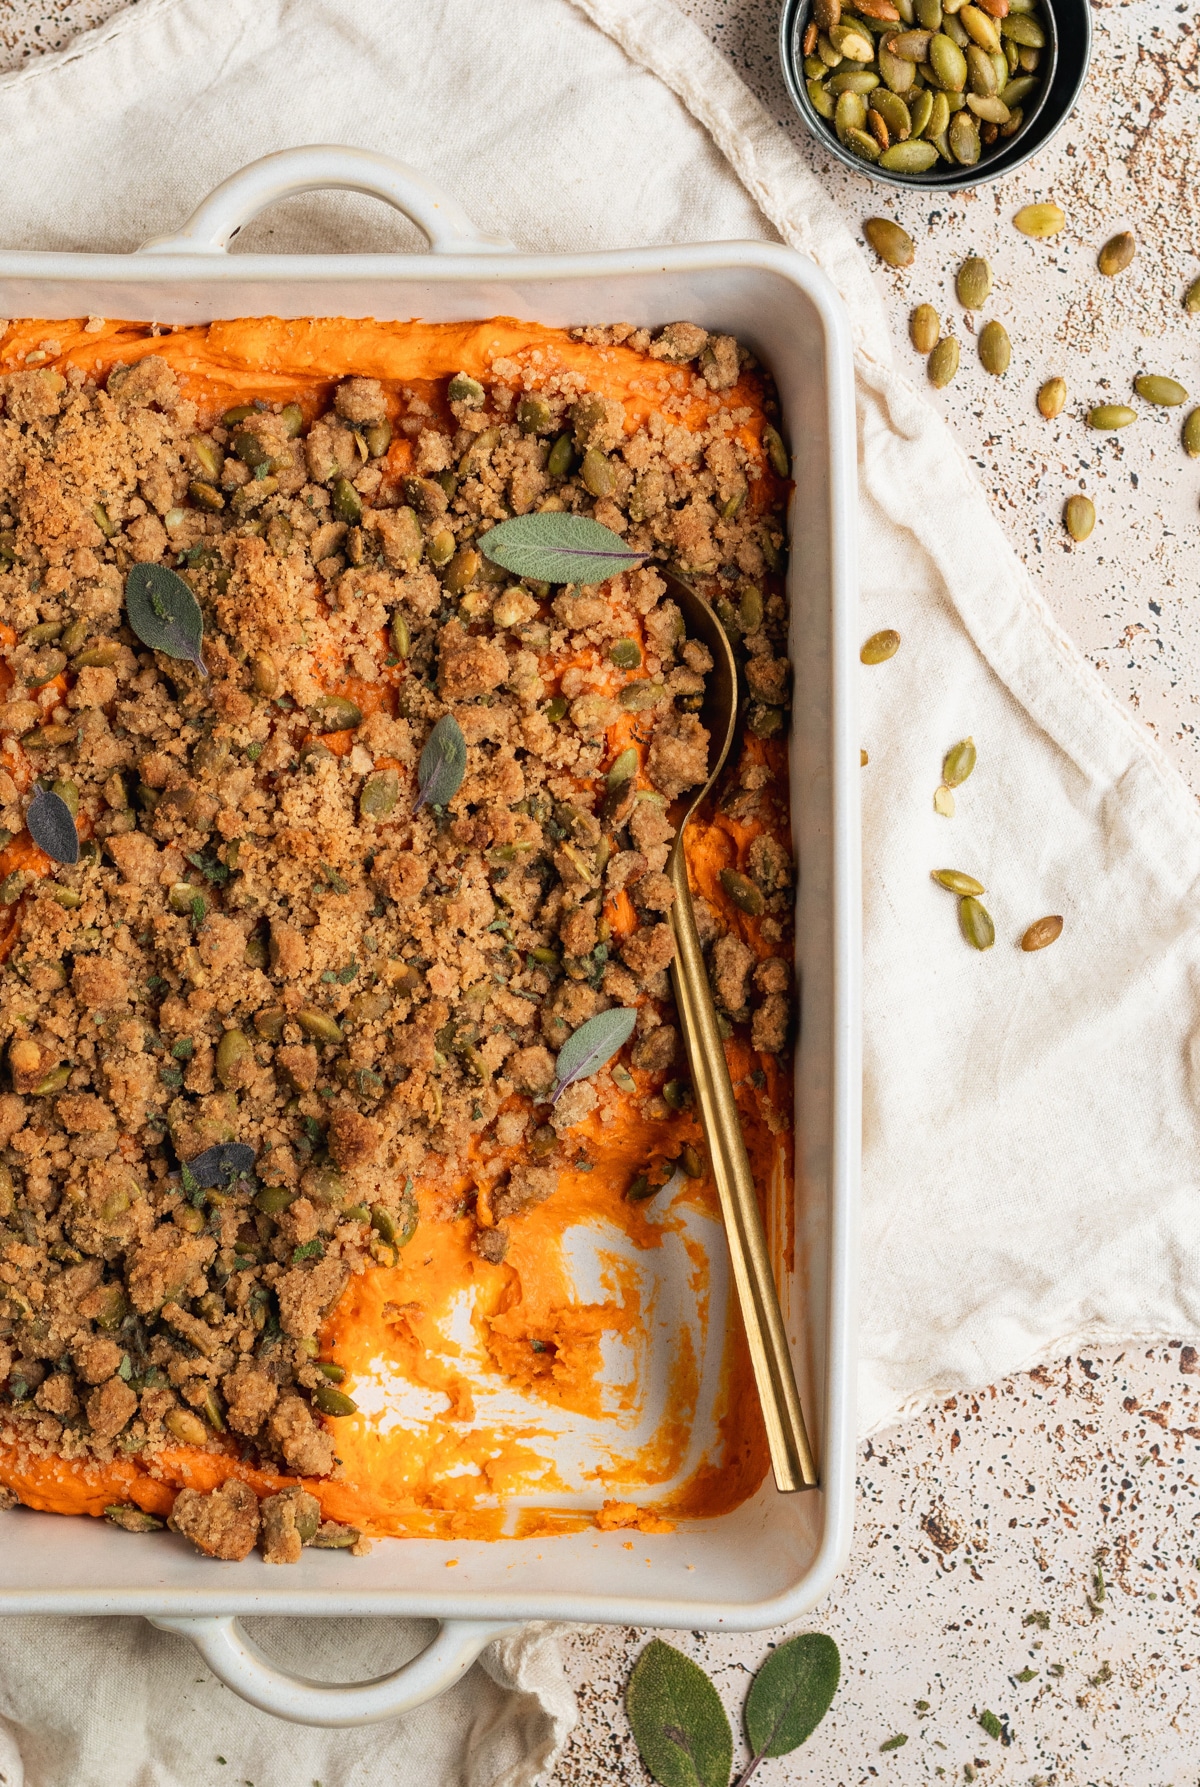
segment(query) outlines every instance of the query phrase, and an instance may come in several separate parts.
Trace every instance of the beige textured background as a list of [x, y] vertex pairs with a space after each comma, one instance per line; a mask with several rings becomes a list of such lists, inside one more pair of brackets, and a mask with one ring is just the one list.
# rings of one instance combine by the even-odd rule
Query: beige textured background
[[[1014, 1787], [1194, 1787], [1200, 1775], [1200, 1733], [1194, 1688], [1200, 1606], [1200, 1360], [1180, 1343], [1065, 1361], [947, 1403], [862, 1449], [854, 1556], [836, 1593], [811, 1621], [837, 1638], [845, 1671], [834, 1711], [804, 1749], [759, 1771], [763, 1787], [971, 1781]], [[956, 197], [898, 195], [840, 168], [794, 121], [776, 69], [774, 0], [681, 0], [796, 140], [856, 226], [872, 213], [897, 216], [918, 241], [917, 264], [902, 276], [877, 267], [900, 353], [920, 375], [905, 332], [910, 308], [929, 300], [951, 319], [965, 346], [959, 380], [935, 398], [974, 460], [1008, 534], [1067, 628], [1120, 697], [1135, 707], [1200, 794], [1200, 463], [1186, 460], [1178, 443], [1180, 412], [1150, 412], [1118, 437], [1090, 435], [1079, 418], [1092, 401], [1125, 399], [1136, 371], [1166, 371], [1200, 394], [1200, 320], [1183, 317], [1181, 291], [1200, 270], [1200, 30], [1195, 0], [1096, 4], [1094, 70], [1080, 111], [1034, 165], [999, 186]], [[643, 1634], [604, 1628], [571, 1636], [568, 1659], [583, 1718], [556, 1778], [560, 1787], [645, 1782], [620, 1705], [624, 1681]], [[0, 68], [57, 48], [118, 10], [120, 0], [0, 0]], [[968, 252], [990, 258], [998, 286], [987, 313], [1003, 319], [1014, 341], [1013, 367], [1002, 382], [987, 378], [974, 357], [970, 322], [953, 302], [953, 271]], [[675, 1635], [713, 1674], [735, 1720], [752, 1671], [781, 1632], [748, 1636]], [[1020, 203], [1053, 196], [1067, 209], [1071, 228], [1054, 244], [1027, 244], [1008, 221]], [[1115, 283], [1095, 275], [1095, 249], [1119, 227], [1133, 227], [1142, 244], [1132, 270]], [[1091, 542], [1073, 548], [1059, 525], [1064, 497], [1078, 487], [1094, 498], [1100, 518]], [[1066, 376], [1071, 400], [1057, 425], [1038, 417], [1032, 395], [1051, 372]], [[984, 1708], [1001, 1717], [1011, 1742], [992, 1741], [977, 1723]], [[226, 1744], [229, 1766], [212, 1770], [213, 1780], [241, 1777]], [[885, 1754], [879, 1746], [900, 1733], [907, 1743]]]

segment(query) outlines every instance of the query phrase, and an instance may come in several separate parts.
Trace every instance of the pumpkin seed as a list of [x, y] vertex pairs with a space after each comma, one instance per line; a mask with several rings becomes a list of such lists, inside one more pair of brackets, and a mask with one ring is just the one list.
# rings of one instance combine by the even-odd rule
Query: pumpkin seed
[[1011, 358], [1011, 346], [1008, 334], [1000, 322], [993, 320], [985, 324], [979, 335], [978, 350], [980, 360], [985, 370], [993, 376], [1001, 376], [1007, 371]]
[[860, 650], [860, 661], [870, 666], [886, 661], [896, 655], [901, 642], [899, 633], [893, 629], [885, 629], [874, 634], [866, 640]]
[[666, 692], [664, 684], [642, 679], [629, 684], [620, 692], [618, 699], [622, 708], [631, 712], [639, 712], [658, 705], [664, 699]]
[[633, 1202], [647, 1201], [661, 1189], [661, 1185], [651, 1180], [648, 1174], [643, 1173], [636, 1176], [627, 1189], [624, 1195], [627, 1200]]
[[951, 119], [948, 135], [951, 150], [955, 159], [963, 166], [973, 166], [978, 162], [981, 151], [981, 144], [978, 127], [970, 111], [965, 109], [954, 114]]
[[1087, 419], [1089, 426], [1098, 430], [1113, 431], [1129, 425], [1137, 419], [1137, 412], [1125, 405], [1117, 404], [1103, 404], [1093, 408], [1089, 413]]
[[314, 722], [326, 733], [353, 730], [362, 724], [363, 715], [357, 704], [345, 697], [329, 695], [323, 697], [312, 710]]
[[719, 876], [722, 887], [730, 899], [738, 909], [752, 917], [760, 916], [766, 907], [762, 891], [748, 877], [733, 869], [723, 869]]
[[409, 629], [405, 616], [398, 608], [393, 614], [390, 630], [390, 640], [392, 651], [396, 658], [402, 661], [407, 659], [411, 651], [411, 638]]
[[876, 90], [872, 96], [872, 106], [883, 119], [892, 142], [897, 145], [912, 136], [912, 122], [908, 107], [900, 96], [883, 87]]
[[254, 1026], [258, 1035], [265, 1040], [278, 1041], [282, 1036], [287, 1014], [283, 1007], [268, 1007], [259, 1011], [254, 1018]]
[[253, 685], [256, 692], [271, 699], [278, 694], [280, 685], [279, 673], [273, 658], [264, 649], [254, 653], [251, 658], [251, 672]]
[[70, 1064], [62, 1064], [52, 1070], [32, 1088], [32, 1095], [42, 1097], [52, 1096], [65, 1088], [70, 1080], [72, 1069]]
[[1135, 390], [1143, 399], [1158, 406], [1171, 407], [1180, 405], [1187, 400], [1188, 394], [1185, 388], [1174, 379], [1159, 375], [1140, 375], [1134, 381]]
[[1004, 101], [1011, 111], [1020, 106], [1040, 84], [1036, 78], [1029, 76], [1019, 76], [1008, 80], [1002, 86], [1001, 90]]
[[664, 1084], [662, 1091], [663, 1101], [673, 1110], [680, 1111], [690, 1107], [695, 1102], [691, 1086], [686, 1080], [672, 1079]]
[[[915, 95], [910, 106], [906, 107], [910, 116], [910, 130], [913, 137], [922, 137], [927, 130], [933, 110], [934, 96], [928, 88], [922, 87]], [[876, 103], [878, 104], [879, 96], [877, 92]]]
[[215, 1059], [216, 1076], [222, 1086], [228, 1089], [241, 1083], [245, 1075], [246, 1068], [253, 1064], [252, 1044], [241, 1029], [231, 1029], [224, 1032], [217, 1047]]
[[831, 77], [827, 84], [831, 92], [840, 96], [851, 94], [862, 96], [871, 93], [880, 84], [878, 76], [868, 71], [856, 70], [852, 71], [840, 71]]
[[590, 494], [599, 499], [611, 497], [616, 487], [616, 475], [612, 463], [606, 455], [597, 448], [589, 446], [584, 453], [579, 475], [582, 482]]
[[322, 1383], [311, 1391], [312, 1403], [324, 1414], [330, 1417], [343, 1418], [355, 1415], [358, 1411], [357, 1405], [350, 1396], [339, 1390], [329, 1383]]
[[346, 477], [337, 477], [332, 488], [332, 512], [336, 520], [354, 526], [361, 522], [362, 514], [362, 502], [358, 492]]
[[204, 1446], [208, 1438], [208, 1431], [201, 1420], [189, 1410], [177, 1408], [169, 1411], [164, 1418], [164, 1424], [168, 1430], [181, 1444], [193, 1446]]
[[1047, 239], [1059, 233], [1065, 226], [1065, 214], [1060, 206], [1052, 202], [1024, 206], [1013, 217], [1014, 226], [1022, 233], [1033, 239]]
[[915, 255], [915, 247], [911, 236], [901, 226], [887, 218], [869, 218], [863, 225], [864, 236], [879, 258], [891, 267], [904, 268], [911, 264]]
[[455, 554], [456, 542], [453, 532], [448, 529], [442, 529], [433, 534], [427, 544], [427, 556], [431, 565], [436, 569], [446, 566]]
[[208, 899], [201, 889], [185, 882], [176, 882], [169, 887], [167, 904], [169, 909], [176, 914], [196, 916], [198, 905], [200, 921], [208, 912]]
[[[977, 753], [972, 738], [968, 737], [951, 747], [945, 756], [943, 766], [943, 781], [946, 786], [952, 788], [960, 786], [971, 774], [976, 765]], [[963, 891], [972, 892], [976, 890], [969, 889]]]
[[210, 513], [217, 513], [225, 509], [225, 498], [216, 486], [202, 480], [192, 480], [188, 486], [188, 495], [192, 503], [198, 508]]
[[1055, 376], [1045, 382], [1040, 388], [1037, 395], [1037, 406], [1042, 416], [1047, 419], [1055, 419], [1061, 414], [1065, 405], [1067, 390], [1065, 380], [1059, 376]]
[[1064, 509], [1064, 522], [1067, 532], [1074, 541], [1081, 542], [1087, 539], [1092, 532], [1095, 524], [1096, 516], [1094, 505], [1088, 497], [1077, 493], [1067, 499]]
[[843, 93], [837, 98], [834, 120], [835, 130], [841, 142], [846, 143], [849, 130], [862, 128], [866, 118], [866, 106], [861, 96], [854, 93]]
[[1187, 313], [1192, 314], [1200, 313], [1200, 278], [1196, 278], [1189, 287], [1184, 298], [1184, 308]]
[[899, 96], [913, 92], [916, 85], [916, 70], [914, 64], [892, 53], [888, 39], [880, 43], [877, 53], [877, 62], [881, 76], [888, 89]]
[[922, 30], [910, 30], [888, 37], [888, 48], [892, 54], [910, 63], [917, 64], [928, 60], [931, 41], [934, 33]]
[[568, 432], [558, 436], [551, 446], [546, 465], [547, 474], [553, 478], [562, 478], [568, 474], [574, 456], [572, 435]]
[[637, 641], [631, 638], [623, 638], [615, 641], [609, 649], [609, 659], [617, 668], [632, 669], [640, 667], [642, 660], [642, 653]]
[[56, 780], [52, 785], [52, 791], [64, 802], [73, 820], [78, 816], [80, 801], [78, 786], [73, 780]]
[[399, 795], [399, 779], [396, 770], [388, 769], [371, 774], [364, 783], [359, 800], [360, 811], [364, 817], [378, 820], [388, 817], [395, 808]]
[[1114, 277], [1130, 265], [1136, 253], [1136, 239], [1130, 231], [1124, 231], [1110, 238], [1099, 251], [1097, 262], [1099, 272], [1108, 277]]
[[965, 51], [968, 68], [968, 81], [972, 94], [983, 97], [993, 97], [997, 94], [1000, 84], [995, 66], [989, 54], [976, 44], [970, 44]]
[[111, 1523], [127, 1532], [140, 1533], [162, 1530], [164, 1522], [132, 1503], [118, 1503], [104, 1507], [104, 1516]]
[[995, 942], [995, 926], [989, 914], [976, 897], [968, 895], [959, 900], [959, 920], [962, 933], [966, 941], [974, 948], [980, 951], [988, 950]]
[[989, 263], [981, 257], [970, 257], [961, 266], [956, 278], [956, 294], [960, 303], [967, 309], [981, 309], [992, 291], [993, 279]]
[[952, 39], [943, 33], [937, 33], [931, 38], [929, 46], [929, 63], [939, 85], [945, 92], [961, 92], [965, 86], [967, 77], [967, 63], [962, 51]]
[[1028, 15], [1011, 13], [999, 21], [999, 30], [1002, 37], [1010, 38], [1021, 46], [1038, 50], [1043, 49], [1046, 43], [1046, 36], [1044, 28], [1039, 21]]
[[1021, 938], [1021, 949], [1026, 952], [1033, 952], [1049, 946], [1062, 934], [1064, 920], [1061, 915], [1047, 915], [1031, 924]]
[[1007, 105], [997, 96], [980, 96], [972, 93], [967, 96], [966, 104], [975, 117], [985, 123], [998, 126], [1009, 124], [1010, 114]]
[[448, 400], [452, 403], [460, 403], [469, 408], [482, 408], [487, 397], [483, 385], [462, 371], [450, 378], [447, 390]]
[[941, 816], [948, 817], [954, 817], [955, 803], [953, 793], [942, 784], [935, 792], [933, 799], [934, 810]]
[[688, 1178], [701, 1178], [704, 1174], [705, 1168], [701, 1155], [695, 1146], [689, 1143], [684, 1146], [679, 1158], [679, 1167]]
[[940, 331], [940, 321], [937, 312], [932, 305], [926, 303], [917, 307], [911, 315], [909, 328], [910, 338], [915, 349], [924, 355], [929, 355], [938, 342]]
[[873, 163], [878, 161], [881, 152], [879, 142], [867, 130], [852, 126], [845, 130], [842, 139], [844, 146], [864, 160]]
[[517, 407], [517, 421], [522, 434], [542, 434], [548, 432], [553, 420], [550, 406], [544, 397], [533, 395], [527, 395], [522, 398]]
[[820, 116], [828, 121], [833, 121], [836, 108], [834, 99], [828, 92], [823, 82], [815, 79], [809, 79], [806, 84], [808, 94], [814, 108]]
[[298, 1194], [285, 1186], [262, 1187], [255, 1195], [254, 1204], [262, 1213], [272, 1216], [277, 1216], [287, 1210]]
[[952, 382], [958, 371], [960, 362], [960, 343], [955, 336], [945, 336], [936, 345], [930, 354], [927, 366], [927, 374], [930, 382], [937, 388], [943, 388]]
[[855, 21], [854, 23], [840, 23], [830, 28], [827, 34], [832, 45], [843, 57], [862, 63], [872, 62], [874, 55], [874, 45], [868, 33]]
[[885, 150], [879, 159], [879, 165], [891, 171], [910, 173], [922, 173], [928, 171], [936, 162], [938, 158], [936, 149], [932, 143], [914, 138], [894, 144]]
[[330, 1014], [315, 1008], [304, 1008], [296, 1014], [295, 1021], [303, 1033], [319, 1043], [328, 1044], [339, 1042], [344, 1038], [340, 1025]]
[[1182, 432], [1182, 442], [1185, 452], [1192, 457], [1200, 457], [1200, 407], [1190, 413], [1184, 424]]
[[938, 884], [959, 896], [982, 896], [985, 891], [983, 884], [973, 877], [964, 872], [952, 869], [938, 869], [931, 872], [931, 876]]
[[316, 1530], [311, 1542], [315, 1549], [347, 1549], [357, 1544], [361, 1537], [359, 1529], [333, 1522], [323, 1522]]
[[636, 775], [638, 767], [638, 755], [635, 748], [629, 746], [617, 756], [607, 773], [606, 787], [610, 790], [620, 787]]
[[481, 553], [470, 547], [464, 547], [454, 553], [446, 567], [443, 586], [450, 595], [462, 596], [476, 580], [482, 564]]

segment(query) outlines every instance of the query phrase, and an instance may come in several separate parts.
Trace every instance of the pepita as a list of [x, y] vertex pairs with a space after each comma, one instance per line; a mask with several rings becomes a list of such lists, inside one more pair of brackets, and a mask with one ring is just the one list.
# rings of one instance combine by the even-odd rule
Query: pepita
[[968, 895], [959, 900], [959, 923], [964, 938], [975, 950], [984, 951], [993, 946], [995, 939], [995, 926], [989, 914], [976, 897]]
[[1041, 950], [1055, 942], [1062, 933], [1064, 921], [1062, 915], [1047, 915], [1031, 924], [1021, 938], [1021, 947], [1024, 952], [1031, 952]]
[[1187, 400], [1188, 392], [1177, 380], [1161, 375], [1140, 375], [1134, 381], [1135, 390], [1143, 399], [1157, 406], [1170, 407], [1181, 405]]
[[894, 144], [885, 150], [879, 158], [879, 165], [891, 171], [910, 173], [922, 173], [928, 171], [938, 159], [936, 147], [931, 143], [911, 137], [907, 140]]
[[1060, 376], [1055, 376], [1044, 382], [1037, 393], [1037, 406], [1042, 416], [1049, 420], [1056, 419], [1062, 412], [1066, 403], [1067, 389], [1065, 380]]
[[864, 236], [880, 259], [892, 267], [903, 268], [911, 265], [915, 256], [915, 247], [911, 236], [898, 224], [886, 218], [869, 218], [863, 225]]
[[251, 1042], [240, 1029], [230, 1029], [223, 1032], [217, 1047], [215, 1059], [216, 1076], [222, 1086], [227, 1089], [237, 1088], [243, 1084], [253, 1068], [253, 1055]]
[[754, 882], [736, 870], [727, 868], [720, 872], [719, 879], [726, 894], [738, 909], [750, 916], [757, 917], [763, 913], [765, 906], [764, 896]]
[[1090, 410], [1087, 419], [1089, 426], [1100, 431], [1113, 431], [1128, 426], [1138, 418], [1136, 412], [1128, 406], [1119, 404], [1102, 404]]
[[929, 63], [939, 86], [947, 93], [959, 93], [965, 88], [967, 77], [967, 63], [963, 52], [951, 37], [942, 32], [933, 35], [929, 44]]
[[985, 324], [979, 335], [978, 344], [979, 359], [985, 370], [993, 376], [1002, 376], [1008, 369], [1011, 358], [1011, 344], [1006, 330], [1000, 322], [993, 320]]
[[972, 738], [968, 737], [952, 746], [945, 756], [943, 764], [943, 782], [947, 787], [954, 788], [959, 786], [968, 779], [976, 765], [977, 751]]
[[984, 885], [975, 878], [964, 872], [952, 869], [938, 869], [931, 872], [931, 878], [941, 886], [961, 897], [968, 896], [981, 897], [985, 891]]
[[351, 1397], [329, 1383], [322, 1383], [311, 1391], [312, 1402], [319, 1411], [328, 1417], [343, 1418], [353, 1416], [358, 1412], [357, 1405]]
[[901, 641], [899, 633], [892, 629], [885, 629], [874, 634], [866, 640], [860, 650], [860, 661], [867, 665], [875, 665], [886, 661], [895, 656], [899, 648]]
[[636, 640], [632, 638], [623, 638], [615, 641], [609, 648], [609, 659], [617, 667], [623, 669], [631, 669], [640, 668], [642, 661], [642, 652]]
[[955, 803], [953, 794], [950, 789], [941, 784], [935, 791], [933, 802], [935, 812], [944, 817], [953, 817], [955, 812]]
[[977, 164], [981, 151], [981, 141], [977, 124], [969, 108], [954, 113], [951, 119], [948, 134], [949, 143], [954, 159], [964, 166], [973, 166]]
[[879, 161], [881, 151], [878, 141], [865, 130], [850, 126], [846, 131], [843, 138], [844, 145], [861, 158], [872, 163]]
[[763, 428], [762, 443], [772, 469], [779, 478], [786, 479], [790, 477], [790, 461], [786, 447], [778, 430], [769, 424]]
[[328, 1044], [339, 1042], [344, 1038], [340, 1025], [330, 1014], [315, 1008], [303, 1008], [296, 1015], [295, 1021], [303, 1033], [319, 1043]]
[[932, 305], [926, 303], [919, 306], [912, 313], [909, 328], [910, 338], [915, 349], [923, 355], [929, 355], [937, 344], [940, 333], [940, 320], [937, 312]]
[[1052, 202], [1024, 206], [1013, 217], [1014, 226], [1023, 234], [1033, 239], [1047, 239], [1059, 233], [1065, 226], [1065, 214], [1061, 207]]
[[393, 768], [373, 773], [364, 783], [359, 800], [360, 811], [364, 817], [380, 820], [389, 816], [395, 808], [399, 795], [399, 775]]
[[961, 266], [956, 277], [956, 294], [960, 303], [966, 309], [981, 309], [992, 292], [993, 278], [989, 263], [983, 257], [969, 257]]
[[1182, 431], [1182, 442], [1185, 452], [1192, 457], [1200, 457], [1200, 408], [1192, 411], [1185, 421]]
[[955, 336], [944, 336], [936, 345], [930, 355], [927, 365], [927, 373], [930, 383], [936, 388], [943, 388], [951, 383], [958, 371], [960, 362], [960, 343]]
[[1075, 542], [1083, 542], [1089, 537], [1093, 530], [1096, 518], [1094, 504], [1087, 496], [1076, 493], [1067, 499], [1064, 509], [1064, 524], [1069, 535]]
[[1200, 276], [1191, 283], [1184, 297], [1184, 309], [1189, 314], [1195, 314], [1200, 313]]
[[1097, 262], [1099, 272], [1108, 277], [1114, 277], [1130, 265], [1136, 253], [1136, 239], [1130, 231], [1124, 231], [1110, 238], [1099, 251]]

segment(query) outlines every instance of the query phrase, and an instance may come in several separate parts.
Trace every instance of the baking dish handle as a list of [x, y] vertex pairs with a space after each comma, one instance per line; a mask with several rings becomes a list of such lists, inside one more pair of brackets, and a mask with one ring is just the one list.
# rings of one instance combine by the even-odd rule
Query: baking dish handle
[[424, 232], [434, 253], [512, 253], [511, 243], [480, 231], [460, 205], [415, 168], [385, 156], [349, 146], [311, 145], [272, 153], [243, 167], [211, 192], [177, 232], [150, 240], [136, 252], [143, 254], [225, 254], [231, 237], [263, 209], [287, 197], [324, 189], [350, 190], [377, 197], [403, 213]]
[[364, 1726], [404, 1714], [455, 1685], [491, 1641], [520, 1630], [520, 1625], [493, 1621], [451, 1621], [443, 1624], [430, 1644], [414, 1658], [389, 1675], [358, 1683], [327, 1683], [293, 1675], [275, 1665], [246, 1634], [235, 1617], [159, 1617], [149, 1621], [157, 1628], [190, 1638], [216, 1677], [248, 1703], [279, 1718], [304, 1725], [333, 1728]]

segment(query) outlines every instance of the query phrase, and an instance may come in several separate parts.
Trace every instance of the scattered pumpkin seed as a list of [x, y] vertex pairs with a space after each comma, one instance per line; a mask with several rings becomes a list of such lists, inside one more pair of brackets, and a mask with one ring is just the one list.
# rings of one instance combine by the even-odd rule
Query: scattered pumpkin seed
[[919, 353], [928, 356], [937, 344], [940, 333], [940, 320], [934, 307], [927, 303], [920, 305], [914, 310], [910, 319], [909, 331], [912, 344]]
[[255, 1015], [254, 1026], [258, 1035], [265, 1040], [276, 1041], [281, 1039], [287, 1015], [283, 1007], [269, 1007], [261, 1010]]
[[140, 1533], [162, 1530], [164, 1522], [132, 1503], [117, 1503], [104, 1507], [104, 1516], [112, 1524], [127, 1532]]
[[927, 376], [934, 387], [940, 389], [950, 384], [958, 372], [961, 352], [959, 340], [953, 336], [944, 336], [937, 343], [930, 355], [927, 364]]
[[1011, 344], [1006, 330], [1000, 322], [993, 319], [984, 325], [978, 339], [978, 352], [980, 361], [986, 371], [993, 376], [1002, 376], [1009, 368], [1011, 357]]
[[727, 868], [720, 871], [719, 879], [726, 894], [738, 909], [750, 916], [757, 917], [763, 913], [765, 906], [764, 895], [754, 882], [736, 870]]
[[1200, 457], [1200, 407], [1190, 413], [1184, 424], [1182, 432], [1182, 442], [1185, 452], [1192, 457]]
[[684, 1146], [679, 1158], [679, 1167], [688, 1178], [699, 1178], [703, 1176], [705, 1169], [703, 1160], [697, 1148], [689, 1143]]
[[631, 712], [639, 712], [658, 705], [664, 698], [666, 694], [665, 686], [661, 683], [645, 679], [640, 679], [625, 686], [620, 692], [618, 700], [622, 708]]
[[1191, 283], [1184, 297], [1184, 309], [1189, 314], [1195, 314], [1200, 313], [1200, 276]]
[[1087, 418], [1088, 423], [1092, 428], [1103, 431], [1113, 431], [1127, 426], [1137, 420], [1137, 412], [1128, 406], [1119, 404], [1102, 404], [1091, 409]]
[[358, 1411], [357, 1405], [350, 1396], [337, 1389], [330, 1383], [324, 1383], [315, 1387], [311, 1393], [312, 1403], [324, 1414], [331, 1417], [343, 1418], [355, 1415]]
[[956, 276], [956, 294], [961, 304], [968, 309], [981, 309], [992, 292], [993, 278], [989, 263], [983, 257], [973, 256], [964, 261]]
[[1099, 271], [1107, 277], [1114, 277], [1127, 268], [1135, 257], [1137, 244], [1134, 235], [1127, 230], [1111, 237], [1099, 251], [1097, 262]]
[[939, 869], [931, 872], [931, 878], [940, 885], [959, 896], [981, 896], [985, 891], [984, 886], [975, 878], [961, 871], [950, 869]]
[[551, 446], [546, 465], [547, 474], [553, 478], [562, 478], [568, 474], [574, 455], [572, 434], [568, 432], [559, 435]]
[[351, 526], [357, 526], [362, 520], [362, 502], [358, 492], [350, 481], [344, 477], [337, 477], [332, 487], [332, 512], [335, 519]]
[[209, 1438], [209, 1434], [202, 1421], [189, 1410], [176, 1408], [169, 1411], [164, 1418], [164, 1424], [168, 1430], [181, 1444], [193, 1446], [204, 1446]]
[[325, 734], [353, 730], [362, 724], [363, 715], [357, 704], [345, 697], [328, 695], [321, 698], [312, 711], [314, 720]]
[[945, 785], [941, 785], [935, 792], [933, 799], [934, 810], [941, 816], [948, 817], [953, 817], [955, 812], [955, 803], [953, 794]]
[[273, 658], [264, 649], [253, 653], [250, 661], [253, 686], [257, 693], [269, 698], [275, 697], [279, 693], [280, 681], [278, 670]]
[[989, 949], [995, 942], [995, 926], [989, 914], [976, 897], [969, 895], [959, 899], [959, 920], [962, 933], [966, 941], [974, 948], [981, 951]]
[[860, 747], [860, 767], [865, 767], [868, 765], [869, 759], [866, 749]]
[[622, 638], [615, 641], [609, 649], [609, 660], [617, 667], [623, 669], [631, 669], [640, 668], [642, 661], [642, 651], [636, 640], [632, 638]]
[[607, 773], [606, 786], [610, 791], [626, 783], [636, 775], [638, 767], [638, 755], [635, 747], [627, 747], [616, 758]]
[[399, 777], [394, 769], [373, 772], [364, 783], [359, 800], [360, 811], [364, 817], [379, 820], [388, 817], [395, 808], [399, 795]]
[[252, 1044], [241, 1029], [229, 1029], [224, 1032], [217, 1047], [215, 1059], [216, 1078], [225, 1089], [236, 1087], [241, 1081], [248, 1065], [253, 1064]]
[[1065, 380], [1059, 376], [1055, 376], [1044, 382], [1037, 393], [1037, 406], [1042, 416], [1049, 420], [1056, 419], [1062, 412], [1066, 401], [1067, 389]]
[[1091, 534], [1095, 525], [1096, 515], [1094, 504], [1087, 496], [1076, 493], [1067, 498], [1064, 509], [1064, 524], [1069, 535], [1075, 542], [1084, 542]]
[[295, 1021], [303, 1033], [319, 1043], [328, 1044], [339, 1042], [344, 1038], [340, 1025], [330, 1014], [315, 1008], [303, 1008], [296, 1015]]
[[633, 1202], [647, 1201], [651, 1198], [661, 1189], [661, 1185], [651, 1180], [647, 1173], [637, 1175], [626, 1190], [625, 1195], [626, 1200]]
[[452, 403], [460, 403], [469, 408], [482, 408], [487, 397], [483, 385], [463, 371], [451, 377], [447, 390], [448, 400]]
[[880, 259], [892, 267], [903, 268], [911, 265], [915, 256], [915, 246], [911, 237], [901, 226], [890, 219], [876, 217], [866, 220], [863, 226], [864, 236]]
[[790, 460], [786, 447], [778, 430], [769, 424], [763, 428], [762, 441], [769, 462], [773, 470], [780, 479], [790, 478]]
[[1024, 206], [1013, 217], [1014, 226], [1023, 234], [1033, 239], [1047, 239], [1059, 233], [1065, 226], [1066, 218], [1062, 208], [1053, 202]]
[[947, 787], [954, 788], [960, 786], [971, 774], [976, 765], [977, 753], [972, 738], [968, 737], [952, 746], [945, 756], [943, 767], [943, 782]]
[[860, 650], [860, 662], [869, 665], [875, 665], [886, 661], [896, 655], [901, 642], [899, 633], [893, 629], [885, 629], [874, 634], [866, 640]]
[[1143, 375], [1137, 377], [1134, 381], [1135, 390], [1143, 399], [1157, 406], [1170, 407], [1181, 405], [1187, 400], [1188, 392], [1177, 380], [1161, 375]]
[[1062, 933], [1064, 920], [1061, 915], [1047, 915], [1031, 924], [1021, 938], [1021, 949], [1026, 952], [1033, 952], [1047, 947], [1057, 940]]

